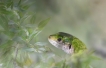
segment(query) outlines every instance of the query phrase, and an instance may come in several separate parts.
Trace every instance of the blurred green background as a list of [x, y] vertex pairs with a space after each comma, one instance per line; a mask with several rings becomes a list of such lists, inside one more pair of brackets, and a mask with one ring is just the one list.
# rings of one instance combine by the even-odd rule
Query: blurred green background
[[[106, 13], [105, 15], [106, 10], [105, 5], [106, 7], [106, 1], [104, 0], [0, 0], [0, 62], [1, 68], [105, 68], [106, 58], [106, 32], [105, 27], [106, 23], [105, 17], [106, 19]], [[83, 56], [79, 58], [77, 59], [79, 60], [70, 59], [70, 56], [66, 54], [61, 50], [58, 49], [51, 45], [48, 41], [48, 36], [58, 32], [65, 32], [73, 35], [77, 37], [85, 43], [89, 51], [95, 50], [93, 54]]]

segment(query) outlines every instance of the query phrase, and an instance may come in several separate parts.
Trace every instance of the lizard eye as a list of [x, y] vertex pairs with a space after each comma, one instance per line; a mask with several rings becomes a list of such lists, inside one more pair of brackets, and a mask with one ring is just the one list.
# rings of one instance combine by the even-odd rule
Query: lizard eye
[[56, 39], [59, 41], [61, 41], [61, 38]]

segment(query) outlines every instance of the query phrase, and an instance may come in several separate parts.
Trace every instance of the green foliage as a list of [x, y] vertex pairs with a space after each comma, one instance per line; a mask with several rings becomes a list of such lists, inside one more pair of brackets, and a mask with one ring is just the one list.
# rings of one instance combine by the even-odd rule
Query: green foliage
[[[0, 62], [2, 65], [3, 63], [2, 68], [12, 68], [19, 67], [23, 68], [25, 66], [31, 66], [32, 62], [32, 58], [31, 60], [29, 53], [33, 51], [38, 51], [38, 48], [35, 47], [36, 40], [37, 35], [38, 35], [48, 22], [51, 19], [49, 18], [47, 19], [42, 21], [37, 25], [36, 21], [35, 18], [36, 20], [36, 15], [34, 11], [29, 11], [31, 6], [32, 5], [29, 5], [30, 2], [29, 1], [25, 4], [26, 1], [23, 1], [19, 0], [18, 4], [17, 2], [16, 4], [15, 1], [11, 1], [12, 0], [5, 2], [6, 1], [1, 1], [0, 4], [0, 41], [1, 39], [0, 44]], [[35, 41], [34, 43], [31, 43], [31, 41]]]

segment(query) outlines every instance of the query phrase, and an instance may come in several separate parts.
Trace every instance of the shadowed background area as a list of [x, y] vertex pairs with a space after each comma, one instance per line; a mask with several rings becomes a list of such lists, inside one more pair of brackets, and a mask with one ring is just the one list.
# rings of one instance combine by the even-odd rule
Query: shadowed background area
[[[69, 33], [79, 38], [86, 43], [87, 46], [93, 48], [97, 49], [97, 54], [100, 50], [101, 53], [103, 49], [104, 50], [103, 52], [104, 58], [106, 54], [105, 51], [105, 15], [106, 17], [105, 12], [106, 10], [104, 9], [105, 7], [104, 8], [105, 4], [105, 1], [104, 0], [98, 1], [100, 0], [94, 0], [90, 1], [86, 0], [75, 0], [77, 1], [71, 0], [72, 1], [68, 0], [67, 1], [61, 0], [62, 1], [53, 0], [55, 1], [49, 0], [37, 0], [37, 6], [36, 4], [37, 8], [35, 9], [38, 9], [37, 14], [37, 15], [41, 16], [38, 20], [46, 17], [50, 17], [52, 18], [45, 28], [39, 36], [45, 37], [44, 38], [46, 41], [47, 39], [47, 37], [51, 34], [58, 32], [64, 32]], [[42, 38], [39, 40], [43, 40]], [[44, 14], [43, 15], [43, 16], [40, 15]]]
[[[66, 0], [68, 1], [64, 0], [43, 0], [43, 1], [40, 6], [41, 7], [38, 12], [38, 15], [42, 13], [45, 16], [42, 18], [50, 16], [51, 18], [50, 22], [49, 23], [42, 32], [42, 33], [39, 34], [40, 38], [41, 36], [43, 37], [38, 39], [43, 40], [42, 38], [44, 38], [47, 42], [47, 37], [51, 34], [59, 32], [64, 32], [69, 33], [77, 37], [83, 41], [87, 46], [91, 50], [95, 49], [95, 54], [99, 55], [100, 56], [105, 59], [106, 57], [106, 42], [105, 44], [106, 36], [105, 25], [106, 19], [105, 21], [106, 16], [105, 12], [106, 10], [105, 8], [106, 4], [105, 6], [106, 1], [104, 0]], [[104, 66], [105, 61], [103, 60], [101, 61], [97, 61], [94, 63], [96, 68], [103, 67], [101, 68], [105, 68], [105, 64]], [[103, 63], [103, 65], [99, 65], [99, 63], [103, 62], [101, 63]], [[36, 2], [42, 1], [40, 0]]]

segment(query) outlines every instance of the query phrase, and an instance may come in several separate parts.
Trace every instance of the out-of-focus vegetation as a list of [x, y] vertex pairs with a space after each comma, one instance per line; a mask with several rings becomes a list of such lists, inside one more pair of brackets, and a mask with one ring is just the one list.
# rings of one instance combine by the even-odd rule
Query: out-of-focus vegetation
[[[34, 2], [24, 1], [18, 0], [20, 1], [16, 3], [13, 1], [1, 1], [0, 4], [0, 29], [1, 27], [0, 32], [0, 63], [2, 64], [2, 68], [15, 68], [19, 66], [19, 67], [24, 68], [24, 66], [28, 66], [30, 67], [33, 61], [32, 60], [30, 57], [29, 53], [34, 52], [39, 52], [43, 50], [45, 49], [39, 46], [37, 46], [36, 38], [39, 33], [40, 33], [43, 28], [48, 22], [50, 18], [47, 19], [40, 22], [41, 23], [36, 23], [35, 19], [36, 17], [36, 15], [34, 11], [29, 11], [31, 10], [30, 7], [33, 3]], [[32, 4], [29, 4], [30, 3]]]
[[[0, 0], [0, 62], [1, 68], [104, 68], [106, 67], [105, 62], [106, 55], [105, 44], [106, 46], [105, 39], [106, 41], [105, 32], [105, 11], [104, 7], [106, 2], [102, 0], [101, 1], [97, 0]], [[56, 48], [50, 44], [49, 43], [47, 39], [50, 34], [56, 33], [58, 32], [66, 32], [71, 34], [77, 37], [83, 41], [87, 46], [87, 47], [90, 52], [87, 54], [85, 54], [77, 58], [75, 57], [70, 57], [70, 55], [65, 54], [63, 51]], [[95, 52], [91, 53], [93, 50]]]

